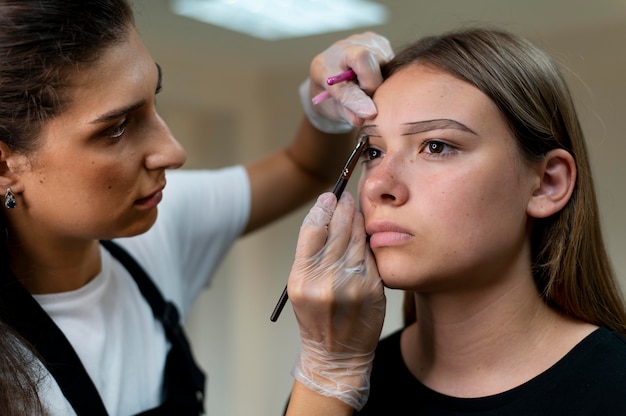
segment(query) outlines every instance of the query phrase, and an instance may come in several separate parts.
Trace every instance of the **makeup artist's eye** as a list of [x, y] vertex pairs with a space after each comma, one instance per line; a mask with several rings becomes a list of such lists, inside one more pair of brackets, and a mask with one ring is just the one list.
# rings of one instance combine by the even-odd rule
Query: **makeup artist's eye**
[[128, 116], [121, 121], [121, 122], [114, 126], [106, 132], [107, 136], [115, 140], [119, 140], [123, 137], [126, 132], [126, 127], [127, 127], [130, 120]]

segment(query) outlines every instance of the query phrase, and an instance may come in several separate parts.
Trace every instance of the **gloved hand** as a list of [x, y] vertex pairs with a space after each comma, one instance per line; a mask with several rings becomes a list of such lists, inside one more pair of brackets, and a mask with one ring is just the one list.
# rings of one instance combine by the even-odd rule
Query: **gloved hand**
[[367, 401], [370, 385], [369, 381], [374, 353], [382, 329], [386, 302], [383, 286], [372, 254], [367, 244], [362, 214], [356, 211], [353, 197], [345, 191], [338, 204], [332, 192], [322, 194], [303, 222], [299, 235], [294, 262], [288, 281], [288, 294], [298, 322], [300, 335], [300, 346], [292, 374], [295, 379], [310, 389], [323, 395], [338, 398], [359, 411]]
[[[317, 128], [328, 133], [340, 133], [347, 132], [355, 126], [361, 126], [365, 119], [370, 119], [376, 115], [377, 111], [373, 102], [370, 97], [382, 81], [380, 66], [390, 60], [394, 54], [389, 42], [385, 37], [371, 32], [367, 32], [351, 36], [335, 43], [312, 60], [310, 67], [310, 77], [300, 87], [300, 96], [306, 114], [313, 125]], [[351, 68], [357, 74], [357, 81], [340, 82], [331, 86], [327, 85], [326, 81], [328, 77], [339, 74]], [[326, 89], [333, 97], [317, 105], [311, 105], [312, 97]]]

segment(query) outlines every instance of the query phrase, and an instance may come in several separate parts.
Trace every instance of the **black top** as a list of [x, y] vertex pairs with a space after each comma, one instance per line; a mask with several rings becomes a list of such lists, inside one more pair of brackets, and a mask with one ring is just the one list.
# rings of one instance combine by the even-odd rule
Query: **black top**
[[583, 340], [559, 361], [546, 371], [524, 384], [503, 393], [479, 398], [457, 398], [438, 393], [426, 387], [411, 374], [402, 359], [400, 348], [400, 330], [381, 340], [376, 351], [371, 378], [371, 390], [367, 405], [356, 415], [395, 415], [444, 416], [477, 415], [484, 416], [504, 415], [508, 416], [553, 415], [583, 415], [626, 416], [626, 338], [605, 328], [599, 328]]

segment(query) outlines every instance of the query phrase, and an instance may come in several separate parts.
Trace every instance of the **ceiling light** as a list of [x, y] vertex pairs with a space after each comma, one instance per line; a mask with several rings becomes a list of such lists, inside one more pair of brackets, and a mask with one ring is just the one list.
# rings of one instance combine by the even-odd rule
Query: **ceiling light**
[[314, 35], [382, 24], [387, 20], [388, 12], [385, 6], [368, 0], [173, 0], [170, 5], [176, 14], [243, 33], [266, 40], [273, 40]]

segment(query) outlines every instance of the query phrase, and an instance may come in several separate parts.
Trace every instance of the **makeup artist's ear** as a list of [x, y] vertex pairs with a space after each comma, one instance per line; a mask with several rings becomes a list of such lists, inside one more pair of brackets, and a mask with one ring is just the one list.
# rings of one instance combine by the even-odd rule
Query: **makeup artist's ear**
[[563, 149], [554, 149], [546, 154], [545, 158], [539, 163], [537, 168], [538, 178], [537, 185], [532, 194], [527, 206], [527, 214], [532, 217], [539, 218], [545, 218], [559, 211], [567, 204], [571, 197], [576, 181], [577, 171], [574, 159], [570, 153]]
[[23, 155], [11, 151], [3, 141], [0, 141], [0, 193], [4, 194], [4, 190], [10, 186], [15, 193], [22, 192], [21, 185], [19, 182], [19, 172], [22, 171], [28, 162], [27, 158]]

